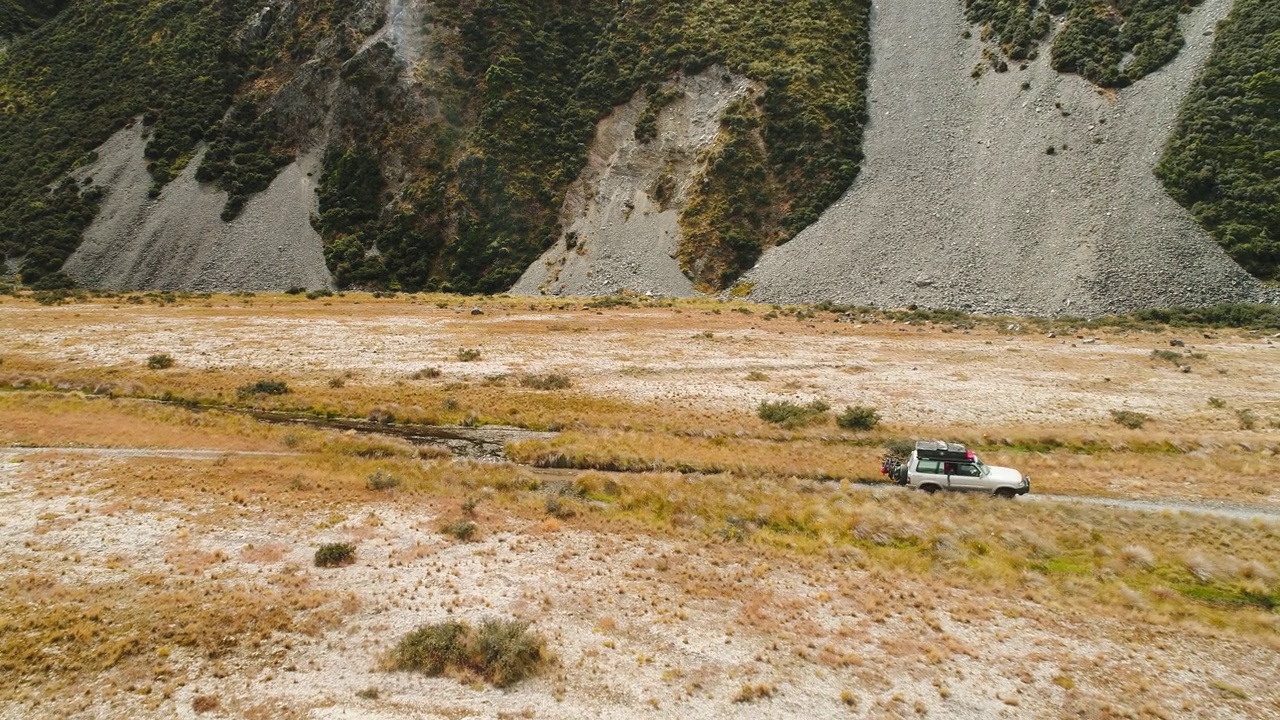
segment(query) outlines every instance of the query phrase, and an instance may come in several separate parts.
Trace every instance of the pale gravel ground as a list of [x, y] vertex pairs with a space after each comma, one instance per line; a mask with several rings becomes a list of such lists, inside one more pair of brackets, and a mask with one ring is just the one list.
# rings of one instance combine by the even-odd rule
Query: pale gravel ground
[[[253, 707], [308, 718], [598, 717], [602, 718], [903, 717], [918, 714], [967, 719], [1043, 717], [1064, 713], [1132, 712], [1145, 705], [1207, 718], [1270, 717], [1277, 709], [1274, 652], [1229, 641], [1200, 639], [1177, 631], [1133, 635], [1114, 622], [1059, 618], [1016, 598], [989, 598], [881, 578], [843, 565], [794, 566], [672, 540], [607, 535], [509, 522], [471, 544], [452, 543], [435, 531], [439, 513], [412, 500], [367, 503], [331, 528], [328, 516], [273, 518], [271, 507], [247, 506], [234, 526], [195, 519], [214, 508], [152, 503], [108, 511], [110, 460], [26, 454], [18, 464], [9, 453], [0, 462], [0, 493], [9, 511], [0, 523], [4, 566], [74, 571], [81, 583], [119, 579], [121, 573], [170, 572], [170, 553], [223, 553], [218, 576], [253, 578], [294, 568], [317, 588], [358, 595], [360, 606], [342, 627], [318, 637], [291, 636], [289, 649], [242, 653], [218, 662], [224, 677], [214, 677], [211, 663], [177, 648], [170, 660], [188, 680], [158, 711], [146, 712], [135, 693], [109, 691], [106, 675], [89, 689], [104, 696], [74, 717], [196, 717], [191, 702], [196, 695], [216, 695], [222, 704], [215, 716], [240, 716]], [[379, 672], [376, 659], [393, 639], [425, 622], [456, 618], [474, 621], [494, 615], [532, 617], [558, 656], [558, 668], [506, 691], [465, 685], [451, 679]], [[315, 545], [336, 541], [358, 542], [358, 564], [338, 570], [317, 570], [308, 561]], [[66, 717], [75, 698], [48, 698], [41, 706], [0, 705], [3, 718]], [[747, 682], [777, 685], [776, 697], [744, 705], [730, 700]], [[735, 590], [712, 597], [682, 588], [687, 572]], [[818, 663], [799, 654], [810, 648], [831, 648], [856, 660], [846, 666]], [[240, 554], [247, 545], [285, 547], [279, 561], [249, 562]], [[39, 477], [73, 471], [74, 486], [43, 488]], [[1249, 699], [1234, 698], [1213, 688], [1215, 680], [1243, 689]], [[1075, 678], [1070, 692], [1053, 681], [1060, 673]], [[355, 697], [366, 687], [380, 690], [377, 701]], [[1121, 696], [1136, 680], [1146, 697]], [[858, 699], [852, 711], [839, 698], [846, 689]], [[975, 620], [964, 607], [994, 609]], [[829, 594], [839, 581], [857, 590]], [[925, 658], [928, 650], [942, 651], [940, 664]], [[105, 568], [110, 555], [127, 561]], [[557, 698], [560, 674], [568, 680]], [[191, 461], [193, 474], [207, 466]]]
[[1266, 295], [1163, 190], [1152, 171], [1183, 101], [1211, 51], [1213, 27], [1231, 8], [1231, 0], [1208, 0], [1183, 20], [1187, 46], [1171, 64], [1117, 94], [1102, 93], [1076, 75], [1061, 75], [1050, 69], [1047, 46], [1026, 71], [989, 72], [976, 83], [969, 73], [981, 59], [982, 44], [959, 3], [930, 0], [880, 0], [873, 5], [873, 61], [869, 90], [871, 121], [867, 129], [863, 172], [844, 197], [793, 241], [768, 253], [743, 281], [755, 284], [754, 298], [765, 302], [837, 302], [892, 307], [912, 304], [987, 312], [1039, 315], [1097, 315], [1145, 307], [1259, 300]]
[[[1110, 410], [1126, 408], [1210, 428], [1229, 422], [1206, 410], [1206, 397], [1222, 397], [1231, 408], [1253, 407], [1262, 424], [1280, 416], [1280, 348], [1272, 338], [1226, 335], [1210, 340], [1187, 337], [1191, 350], [1207, 354], [1206, 360], [1191, 360], [1195, 372], [1180, 374], [1172, 364], [1148, 359], [1153, 348], [1168, 348], [1168, 337], [1151, 335], [1106, 336], [1090, 345], [1079, 339], [957, 331], [946, 335], [916, 327], [748, 318], [737, 314], [681, 316], [667, 311], [634, 311], [537, 313], [491, 311], [483, 317], [434, 308], [385, 310], [372, 317], [347, 316], [341, 309], [300, 306], [297, 316], [278, 309], [263, 318], [251, 309], [132, 310], [127, 317], [104, 305], [51, 308], [0, 304], [0, 324], [8, 325], [4, 350], [85, 366], [142, 365], [153, 352], [168, 352], [186, 369], [241, 368], [297, 374], [314, 373], [315, 383], [349, 370], [379, 382], [395, 381], [425, 367], [440, 367], [445, 381], [510, 373], [565, 373], [583, 391], [608, 397], [657, 402], [681, 410], [750, 410], [767, 398], [824, 399], [833, 405], [866, 404], [880, 407], [887, 422], [979, 428], [1095, 422], [1108, 427]], [[457, 362], [459, 347], [481, 348], [480, 362]], [[768, 381], [746, 382], [750, 371], [765, 372]]]

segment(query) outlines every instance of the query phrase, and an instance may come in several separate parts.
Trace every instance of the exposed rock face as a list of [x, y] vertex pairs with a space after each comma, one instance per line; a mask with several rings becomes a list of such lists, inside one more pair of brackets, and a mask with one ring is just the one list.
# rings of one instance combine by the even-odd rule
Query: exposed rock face
[[760, 89], [744, 78], [728, 74], [723, 68], [712, 67], [697, 75], [678, 78], [672, 85], [684, 95], [661, 110], [657, 117], [657, 137], [648, 143], [636, 142], [636, 124], [648, 101], [639, 95], [599, 122], [586, 169], [568, 191], [561, 217], [565, 235], [526, 272], [512, 290], [515, 294], [598, 295], [627, 290], [665, 296], [690, 296], [698, 294], [690, 280], [681, 271], [676, 256], [680, 240], [679, 215], [687, 203], [703, 163], [700, 155], [716, 141], [721, 115], [733, 100]]
[[267, 191], [251, 198], [242, 213], [229, 224], [219, 218], [227, 199], [226, 193], [194, 179], [199, 156], [153, 200], [147, 196], [153, 181], [145, 166], [143, 125], [136, 123], [118, 133], [98, 150], [99, 160], [78, 172], [80, 176], [108, 188], [101, 210], [86, 233], [84, 242], [66, 263], [65, 272], [85, 286], [118, 289], [161, 289], [206, 291], [229, 290], [278, 290], [290, 287], [325, 288], [331, 284], [318, 235], [309, 224], [316, 205], [314, 177], [318, 163], [315, 155], [305, 155], [282, 171]]
[[1022, 70], [987, 74], [976, 81], [969, 74], [981, 60], [981, 41], [962, 37], [969, 28], [961, 3], [930, 0], [879, 0], [873, 12], [873, 66], [870, 81], [871, 121], [866, 136], [864, 171], [845, 197], [790, 243], [770, 251], [746, 277], [756, 300], [779, 302], [832, 301], [881, 306], [921, 305], [991, 312], [1046, 314], [1096, 314], [1148, 307], [1259, 300], [1263, 288], [1228, 257], [1161, 187], [1152, 171], [1183, 100], [1210, 51], [1214, 26], [1228, 13], [1232, 0], [1209, 0], [1182, 21], [1188, 45], [1170, 65], [1125, 90], [1104, 93], [1075, 75], [1061, 75], [1049, 68], [1048, 52]]

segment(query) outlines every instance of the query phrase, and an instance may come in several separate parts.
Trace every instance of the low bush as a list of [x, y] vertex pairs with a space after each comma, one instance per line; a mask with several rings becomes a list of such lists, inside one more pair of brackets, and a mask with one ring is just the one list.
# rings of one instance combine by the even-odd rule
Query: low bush
[[395, 476], [382, 469], [378, 469], [368, 477], [366, 487], [371, 490], [378, 491], [383, 491], [393, 489], [401, 485], [401, 480]]
[[169, 354], [154, 354], [148, 357], [147, 364], [148, 368], [154, 370], [170, 369], [175, 363], [174, 359]]
[[885, 446], [886, 454], [892, 457], [905, 461], [915, 449], [915, 441], [898, 439], [888, 442]]
[[412, 380], [433, 379], [441, 377], [442, 371], [435, 367], [429, 367], [416, 371], [409, 376]]
[[544, 507], [547, 514], [558, 519], [567, 519], [573, 517], [576, 513], [574, 500], [558, 495], [551, 495], [545, 498]]
[[479, 527], [475, 522], [468, 520], [459, 520], [442, 525], [440, 529], [442, 533], [453, 537], [458, 540], [464, 542], [468, 542], [474, 539]]
[[1257, 421], [1256, 415], [1249, 409], [1242, 408], [1236, 410], [1236, 414], [1241, 430], [1255, 430]]
[[430, 676], [439, 676], [447, 671], [474, 674], [499, 687], [508, 687], [535, 673], [545, 658], [545, 639], [530, 631], [528, 622], [513, 620], [485, 619], [476, 629], [463, 622], [447, 621], [423, 626], [402, 638], [390, 654], [389, 663], [396, 670], [421, 672]]
[[874, 429], [880, 422], [879, 414], [876, 408], [865, 406], [849, 406], [836, 417], [836, 422], [839, 427], [847, 430], [862, 431]]
[[242, 386], [236, 391], [239, 397], [244, 398], [256, 395], [283, 395], [290, 392], [286, 383], [282, 381], [261, 380], [254, 383]]
[[314, 566], [326, 568], [345, 566], [355, 562], [355, 546], [349, 543], [330, 543], [319, 546], [314, 557]]
[[818, 422], [831, 407], [819, 399], [806, 404], [801, 404], [789, 401], [763, 401], [758, 408], [757, 413], [762, 420], [790, 429], [801, 427]]
[[480, 360], [482, 356], [480, 349], [468, 348], [460, 348], [457, 353], [457, 357], [460, 362], [472, 362]]
[[552, 373], [544, 375], [527, 375], [520, 378], [520, 386], [540, 390], [557, 390], [571, 388], [572, 382], [568, 376], [561, 374]]
[[1111, 418], [1118, 424], [1129, 429], [1141, 429], [1151, 419], [1150, 416], [1140, 412], [1127, 410], [1111, 410]]
[[1181, 365], [1183, 360], [1183, 356], [1175, 351], [1160, 349], [1156, 349], [1151, 352], [1150, 357], [1153, 360], [1166, 361], [1176, 365]]

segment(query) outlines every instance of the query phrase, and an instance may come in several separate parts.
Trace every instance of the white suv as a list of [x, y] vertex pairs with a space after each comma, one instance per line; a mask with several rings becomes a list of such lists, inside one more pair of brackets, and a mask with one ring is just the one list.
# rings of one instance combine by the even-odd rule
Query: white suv
[[916, 447], [905, 463], [893, 458], [886, 458], [882, 466], [882, 473], [888, 475], [894, 482], [931, 493], [941, 490], [972, 491], [983, 492], [1007, 498], [1028, 493], [1030, 489], [1030, 478], [1011, 468], [987, 465], [962, 445], [937, 441], [916, 442]]

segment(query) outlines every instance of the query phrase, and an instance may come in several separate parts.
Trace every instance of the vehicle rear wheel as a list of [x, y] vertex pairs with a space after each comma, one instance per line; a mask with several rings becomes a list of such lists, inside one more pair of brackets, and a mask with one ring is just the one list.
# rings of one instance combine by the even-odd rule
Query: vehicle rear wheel
[[935, 493], [940, 489], [939, 486], [931, 484], [927, 484], [925, 485], [921, 485], [919, 489], [923, 492], [931, 495]]
[[1006, 499], [1011, 499], [1015, 497], [1015, 491], [1011, 488], [1004, 487], [998, 488], [995, 492], [995, 496]]

